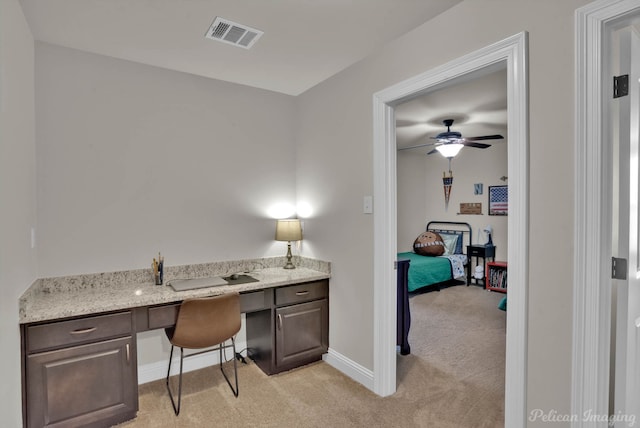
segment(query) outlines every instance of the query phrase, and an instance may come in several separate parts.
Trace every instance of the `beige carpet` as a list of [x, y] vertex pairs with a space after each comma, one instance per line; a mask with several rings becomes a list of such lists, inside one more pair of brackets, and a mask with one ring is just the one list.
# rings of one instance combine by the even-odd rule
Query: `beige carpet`
[[503, 426], [505, 325], [505, 313], [496, 308], [502, 295], [485, 291], [477, 287], [456, 286], [411, 297], [412, 323], [410, 338], [413, 354], [406, 356], [397, 355], [398, 390], [393, 396], [381, 398], [328, 365], [322, 362], [270, 377], [261, 372], [254, 364], [239, 365], [240, 395], [235, 399], [217, 368], [209, 368], [185, 374], [184, 391], [181, 415], [175, 417], [162, 380], [139, 386], [140, 410], [136, 419], [121, 425], [125, 427], [447, 427], [479, 427], [494, 428]]

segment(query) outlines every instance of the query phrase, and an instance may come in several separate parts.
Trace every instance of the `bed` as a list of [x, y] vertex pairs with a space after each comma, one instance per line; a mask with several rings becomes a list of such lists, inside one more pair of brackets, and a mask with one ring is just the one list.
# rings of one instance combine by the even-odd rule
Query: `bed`
[[397, 260], [409, 260], [409, 270], [407, 276], [407, 288], [409, 292], [423, 290], [428, 287], [439, 287], [451, 281], [465, 276], [465, 267], [467, 263], [467, 257], [463, 250], [472, 242], [472, 229], [468, 223], [458, 222], [432, 221], [427, 224], [426, 230], [436, 232], [442, 237], [448, 250], [445, 255], [436, 257], [419, 255], [414, 252], [403, 252], [397, 254]]
[[[454, 222], [432, 221], [427, 224], [426, 230], [436, 232], [442, 235], [454, 235], [448, 242], [451, 255], [434, 257], [422, 256], [412, 252], [397, 253], [397, 344], [402, 355], [410, 354], [410, 345], [408, 341], [408, 337], [411, 321], [409, 302], [409, 292], [423, 289], [431, 289], [435, 288], [439, 290], [442, 285], [449, 284], [457, 278], [465, 276], [464, 266], [467, 259], [463, 249], [472, 242], [472, 229], [468, 223]], [[462, 263], [461, 273], [459, 263]]]

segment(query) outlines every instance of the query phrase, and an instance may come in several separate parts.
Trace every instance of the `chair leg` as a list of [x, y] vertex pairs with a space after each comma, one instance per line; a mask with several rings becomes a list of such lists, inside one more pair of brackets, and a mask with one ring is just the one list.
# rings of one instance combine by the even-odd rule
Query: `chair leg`
[[177, 406], [175, 400], [170, 387], [169, 378], [174, 347], [173, 344], [170, 352], [169, 365], [166, 380], [166, 387], [169, 394], [174, 411], [177, 417], [179, 415], [181, 402], [182, 378], [183, 367], [183, 363], [184, 357], [183, 348], [180, 348], [180, 365], [179, 378], [178, 393], [178, 397]]
[[235, 390], [223, 368], [223, 350], [225, 349], [224, 342], [219, 346], [220, 354], [220, 369], [222, 373], [233, 393], [235, 397], [238, 397], [239, 391], [238, 385], [237, 366], [237, 361], [235, 357], [236, 354], [235, 341], [233, 337], [231, 338], [234, 358], [233, 359], [235, 382]]

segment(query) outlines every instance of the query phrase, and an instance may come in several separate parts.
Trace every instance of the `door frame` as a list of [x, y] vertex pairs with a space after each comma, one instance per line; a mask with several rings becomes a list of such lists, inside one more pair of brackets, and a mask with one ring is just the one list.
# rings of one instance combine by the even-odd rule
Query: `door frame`
[[505, 403], [505, 426], [526, 426], [527, 349], [528, 229], [529, 221], [528, 194], [528, 33], [522, 32], [373, 94], [373, 101], [374, 221], [374, 352], [373, 391], [382, 396], [392, 395], [396, 389], [396, 275], [394, 268], [397, 250], [396, 148], [394, 107], [407, 100], [484, 72], [507, 67], [508, 162], [509, 192], [508, 243], [509, 277], [514, 286], [509, 290], [508, 297], [506, 352]]
[[573, 324], [572, 368], [572, 415], [576, 415], [572, 423], [572, 427], [608, 426], [606, 421], [588, 421], [578, 417], [588, 412], [595, 415], [607, 415], [609, 411], [609, 390], [611, 338], [611, 287], [606, 285], [611, 284], [612, 210], [612, 158], [611, 145], [606, 143], [610, 128], [609, 98], [604, 93], [610, 93], [609, 60], [606, 55], [610, 31], [623, 20], [640, 12], [640, 3], [636, 0], [598, 0], [575, 11], [575, 66], [576, 74], [575, 95], [574, 186], [575, 190], [574, 211]]

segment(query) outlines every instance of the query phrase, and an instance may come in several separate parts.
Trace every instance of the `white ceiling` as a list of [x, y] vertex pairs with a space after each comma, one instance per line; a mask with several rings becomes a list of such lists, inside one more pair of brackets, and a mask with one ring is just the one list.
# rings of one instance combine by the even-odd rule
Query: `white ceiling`
[[[370, 54], [379, 46], [406, 33], [460, 2], [460, 0], [21, 0], [24, 13], [36, 40], [94, 53], [293, 95], [298, 95]], [[264, 31], [262, 38], [249, 50], [210, 40], [203, 37], [216, 16]]]
[[[89, 52], [292, 95], [300, 94], [372, 53], [377, 47], [406, 33], [455, 5], [462, 0], [21, 0], [24, 13], [36, 40]], [[459, 83], [404, 103], [396, 108], [398, 148], [428, 142], [429, 138], [445, 130], [441, 120], [450, 118], [455, 120], [452, 128], [467, 137], [491, 134], [506, 134], [506, 71], [502, 70], [469, 82]], [[205, 34], [216, 16], [264, 31], [264, 35], [249, 50], [206, 39]], [[431, 148], [414, 150], [425, 153]]]
[[[498, 134], [505, 136], [504, 140], [481, 141], [490, 144], [505, 144], [507, 133], [507, 73], [505, 68], [464, 82], [451, 85], [406, 102], [396, 107], [395, 111], [396, 121], [396, 145], [400, 148], [435, 142], [430, 138], [447, 129], [442, 123], [444, 119], [455, 119], [450, 130], [460, 132], [464, 138]], [[423, 147], [407, 151], [424, 154], [433, 149], [433, 147]]]

